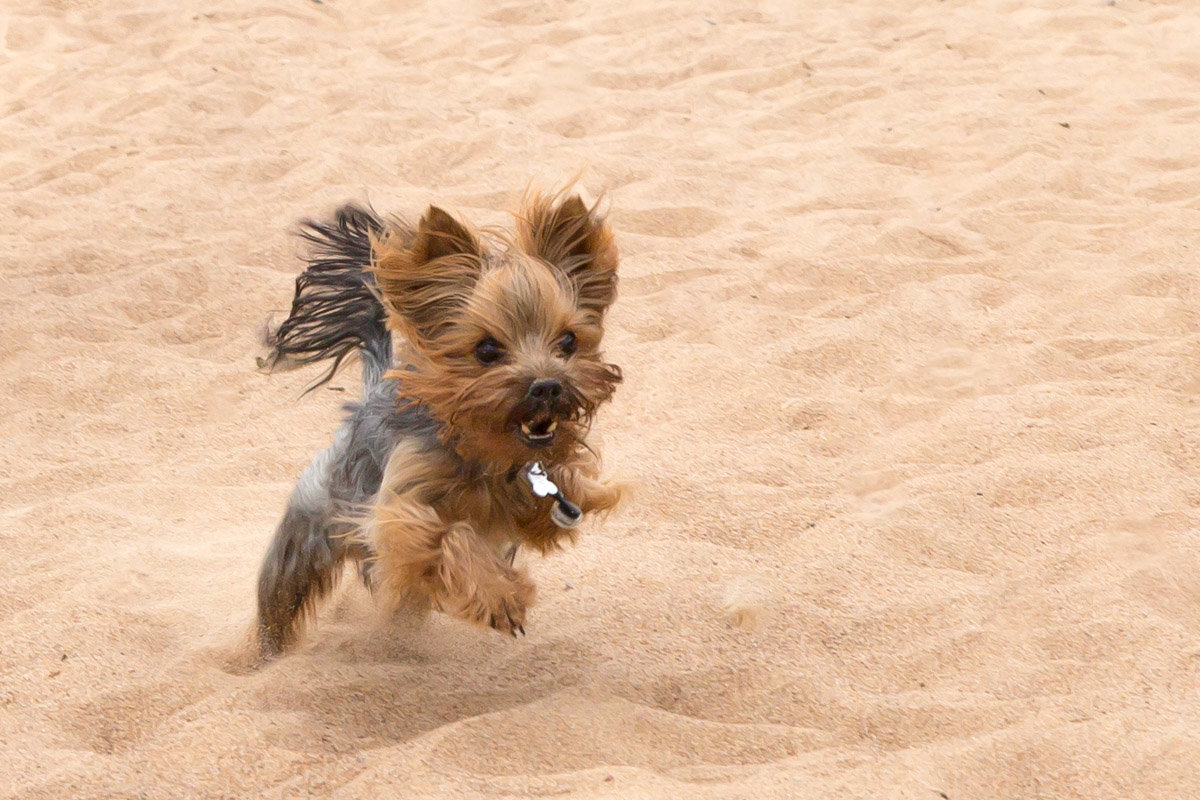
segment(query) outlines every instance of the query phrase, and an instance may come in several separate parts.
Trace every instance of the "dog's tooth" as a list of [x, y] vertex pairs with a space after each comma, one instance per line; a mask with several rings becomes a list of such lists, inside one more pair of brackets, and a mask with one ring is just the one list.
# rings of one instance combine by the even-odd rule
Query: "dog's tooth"
[[527, 435], [531, 435], [531, 429], [527, 423], [522, 423], [521, 428], [522, 432]]
[[557, 421], [551, 421], [546, 430], [548, 434], [555, 431], [557, 426]]

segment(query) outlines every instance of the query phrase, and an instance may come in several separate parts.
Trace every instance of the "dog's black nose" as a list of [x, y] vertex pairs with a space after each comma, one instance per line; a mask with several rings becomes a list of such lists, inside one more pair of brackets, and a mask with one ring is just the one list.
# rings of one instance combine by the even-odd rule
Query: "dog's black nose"
[[530, 386], [527, 393], [527, 397], [544, 402], [552, 402], [557, 400], [562, 396], [563, 390], [562, 384], [557, 379], [543, 379], [534, 381]]

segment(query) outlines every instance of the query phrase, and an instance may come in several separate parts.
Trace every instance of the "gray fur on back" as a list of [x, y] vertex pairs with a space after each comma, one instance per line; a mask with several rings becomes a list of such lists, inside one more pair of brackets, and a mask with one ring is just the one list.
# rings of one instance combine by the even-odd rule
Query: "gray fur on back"
[[390, 379], [379, 382], [369, 389], [361, 402], [346, 405], [348, 416], [331, 450], [335, 450], [328, 462], [327, 476], [329, 493], [335, 505], [359, 506], [373, 499], [379, 489], [384, 469], [391, 453], [402, 439], [414, 440], [423, 451], [438, 446], [437, 432], [438, 425], [425, 408], [416, 404], [398, 408], [399, 383]]

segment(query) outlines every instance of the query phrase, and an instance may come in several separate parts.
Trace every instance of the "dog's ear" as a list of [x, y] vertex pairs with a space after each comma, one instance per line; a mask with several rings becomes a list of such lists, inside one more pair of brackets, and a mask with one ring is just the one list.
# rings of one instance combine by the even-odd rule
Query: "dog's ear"
[[442, 209], [431, 205], [410, 238], [395, 234], [373, 242], [373, 272], [394, 325], [418, 346], [436, 338], [441, 328], [449, 322], [451, 313], [466, 302], [482, 270], [482, 249], [476, 237], [463, 225]]
[[412, 248], [420, 260], [427, 262], [442, 258], [467, 255], [477, 259], [482, 253], [482, 249], [478, 241], [467, 228], [438, 206], [430, 206], [418, 224], [416, 239]]
[[612, 232], [606, 221], [585, 205], [578, 195], [572, 195], [556, 204], [550, 199], [535, 196], [529, 201], [519, 218], [518, 241], [522, 250], [547, 262], [565, 274], [574, 287], [579, 306], [602, 316], [607, 308], [616, 299], [618, 255]]

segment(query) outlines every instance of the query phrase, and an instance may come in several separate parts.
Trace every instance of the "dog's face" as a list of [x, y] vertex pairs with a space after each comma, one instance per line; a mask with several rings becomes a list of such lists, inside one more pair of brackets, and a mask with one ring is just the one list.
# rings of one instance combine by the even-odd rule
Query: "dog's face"
[[396, 236], [374, 243], [374, 271], [393, 324], [408, 340], [417, 354], [415, 368], [399, 373], [406, 394], [429, 406], [465, 456], [510, 464], [564, 457], [582, 442], [596, 409], [610, 398], [622, 375], [617, 367], [602, 361], [603, 314], [616, 296], [618, 258], [610, 229], [574, 195], [559, 203], [535, 197], [519, 215], [515, 242], [502, 251], [487, 251], [473, 234], [444, 211], [430, 207], [411, 238], [402, 242]]

